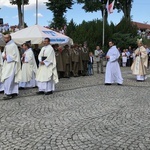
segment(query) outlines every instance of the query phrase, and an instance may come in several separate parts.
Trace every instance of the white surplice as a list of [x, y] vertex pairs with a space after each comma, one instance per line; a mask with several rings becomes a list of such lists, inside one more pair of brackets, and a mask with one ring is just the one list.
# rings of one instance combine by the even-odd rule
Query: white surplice
[[15, 93], [19, 94], [17, 93], [19, 93], [18, 88], [19, 87], [18, 84], [21, 78], [21, 69], [20, 56], [18, 48], [16, 44], [12, 41], [12, 40], [8, 42], [5, 47], [2, 56], [4, 56], [6, 55], [6, 58], [8, 59], [4, 60], [2, 71], [1, 81], [4, 82], [4, 93], [7, 95]]
[[107, 53], [107, 57], [108, 56], [110, 57], [107, 62], [106, 68], [105, 79], [105, 83], [111, 83], [109, 84], [113, 83], [117, 83], [122, 84], [123, 82], [123, 80], [120, 68], [118, 61], [118, 59], [120, 56], [120, 54], [117, 48], [115, 47], [117, 46], [112, 46]]
[[3, 91], [4, 91], [4, 87], [2, 82], [1, 81], [2, 70], [3, 62], [1, 51], [0, 49], [0, 92]]
[[37, 70], [36, 78], [38, 89], [39, 87], [39, 91], [47, 92], [54, 91], [55, 89], [55, 85], [58, 81], [58, 78], [56, 66], [56, 62], [55, 53], [51, 45], [46, 45], [48, 46], [44, 46], [41, 50], [38, 57], [40, 63], [42, 61], [42, 57], [46, 57], [47, 58], [43, 61], [44, 63], [44, 65], [42, 65], [40, 64], [38, 69]]
[[24, 88], [35, 87], [36, 85], [35, 76], [37, 69], [37, 67], [34, 55], [32, 49], [29, 49], [24, 52], [25, 56], [24, 58], [21, 58], [23, 62], [22, 69], [22, 74], [21, 83], [20, 81], [19, 86]]

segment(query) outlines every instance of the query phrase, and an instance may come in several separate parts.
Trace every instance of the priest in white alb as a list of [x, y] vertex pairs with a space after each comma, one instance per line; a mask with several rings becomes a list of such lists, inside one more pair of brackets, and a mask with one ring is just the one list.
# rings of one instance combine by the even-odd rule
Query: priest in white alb
[[37, 67], [34, 55], [32, 49], [31, 49], [29, 44], [28, 43], [24, 43], [22, 47], [25, 51], [24, 54], [23, 54], [21, 59], [22, 63], [22, 71], [21, 82], [19, 83], [19, 87], [22, 88], [31, 88], [36, 86], [35, 75], [36, 75]]
[[135, 57], [134, 61], [131, 67], [132, 73], [132, 74], [136, 75], [136, 80], [139, 81], [145, 81], [147, 77], [146, 76], [146, 72], [148, 59], [147, 52], [143, 45], [142, 40], [143, 39], [138, 39], [137, 42], [138, 47], [135, 51], [134, 53]]
[[10, 99], [18, 95], [19, 91], [18, 89], [19, 87], [19, 82], [21, 78], [21, 67], [20, 56], [18, 48], [16, 44], [11, 40], [11, 36], [8, 34], [4, 36], [4, 39], [6, 43], [3, 54], [2, 54], [4, 62], [3, 63], [2, 73], [1, 80], [4, 84], [4, 92], [5, 96], [4, 99]]
[[52, 94], [55, 89], [55, 84], [58, 83], [58, 78], [56, 66], [56, 61], [55, 54], [54, 50], [50, 44], [50, 40], [49, 38], [45, 38], [44, 41], [44, 45], [45, 45], [41, 50], [38, 57], [40, 64], [39, 62], [39, 67], [37, 71], [36, 78], [38, 88], [39, 92], [38, 90], [37, 94], [43, 94], [47, 95]]
[[111, 85], [113, 83], [117, 83], [118, 85], [122, 85], [123, 81], [123, 80], [120, 68], [118, 61], [118, 60], [120, 56], [120, 54], [118, 50], [114, 44], [113, 41], [110, 41], [109, 44], [110, 49], [108, 51], [106, 55], [107, 63], [106, 67], [105, 80], [105, 85]]
[[3, 60], [1, 50], [2, 50], [0, 46], [0, 92], [3, 92], [4, 91], [4, 87], [2, 81], [1, 83], [2, 70], [3, 64]]

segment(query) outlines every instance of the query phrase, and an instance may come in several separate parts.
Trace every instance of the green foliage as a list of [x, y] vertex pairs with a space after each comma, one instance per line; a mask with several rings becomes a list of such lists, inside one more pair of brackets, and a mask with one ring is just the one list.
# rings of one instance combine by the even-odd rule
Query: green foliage
[[148, 45], [146, 46], [150, 47], [150, 39], [142, 39], [144, 45]]
[[74, 37], [74, 33], [76, 32], [76, 27], [78, 26], [74, 23], [73, 18], [68, 25], [67, 28], [67, 32], [65, 33], [71, 37]]
[[130, 45], [133, 47], [137, 46], [136, 45], [137, 33], [137, 27], [134, 25], [132, 23], [129, 19], [125, 18], [122, 18], [121, 22], [114, 28], [114, 33], [112, 37], [112, 39], [114, 39], [115, 40], [118, 47], [123, 48], [128, 48], [129, 44]]
[[[101, 0], [103, 1], [95, 0], [77, 0], [78, 3], [83, 4], [83, 7], [82, 8], [87, 12], [92, 12], [100, 10], [102, 11], [103, 9], [103, 4], [107, 5], [105, 4], [107, 4], [107, 0]], [[133, 0], [117, 0], [116, 2], [115, 0], [114, 8], [115, 8], [119, 11], [117, 12], [123, 11], [124, 15], [124, 17], [130, 19], [130, 15], [132, 6]], [[114, 0], [109, 0], [109, 4], [110, 3]], [[105, 15], [107, 16], [107, 10]]]
[[137, 36], [134, 36], [134, 37], [130, 34], [129, 33], [125, 34], [124, 32], [124, 34], [119, 32], [118, 33], [114, 33], [112, 37], [112, 38], [115, 42], [117, 47], [120, 47], [121, 49], [125, 49], [129, 47], [129, 46], [134, 47], [136, 47], [136, 44]]
[[[20, 29], [23, 24], [22, 20], [23, 22], [22, 18], [22, 16], [23, 18], [21, 9], [22, 1], [23, 0], [10, 0], [10, 3], [13, 5], [17, 5], [18, 12], [19, 26]], [[29, 4], [29, 0], [24, 0], [24, 5], [28, 5]]]
[[55, 27], [56, 29], [56, 27], [60, 28], [64, 25], [66, 24], [66, 19], [64, 15], [65, 12], [66, 14], [67, 10], [67, 9], [71, 9], [73, 4], [73, 1], [71, 0], [48, 0], [48, 2], [46, 2], [47, 9], [48, 9], [53, 12], [53, 17], [54, 15], [52, 22], [51, 21], [51, 26]]
[[[74, 43], [83, 44], [86, 40], [88, 45], [88, 46], [90, 50], [90, 51], [94, 51], [96, 46], [99, 45], [101, 48], [102, 44], [103, 22], [100, 20], [95, 20], [87, 22], [83, 21], [80, 25], [74, 25], [76, 24], [72, 22], [74, 21], [72, 20], [67, 27], [67, 35], [71, 37], [73, 39]], [[107, 38], [108, 38], [110, 34], [112, 34], [111, 30], [109, 29], [109, 25], [107, 24], [105, 24], [105, 40], [107, 40]]]
[[[103, 3], [98, 0], [78, 0], [76, 1], [80, 4], [84, 4], [82, 8], [87, 12], [92, 12], [100, 10], [104, 9], [103, 8]], [[104, 0], [104, 4], [108, 3], [107, 2], [107, 0]]]
[[[13, 5], [22, 5], [22, 0], [10, 0], [10, 3]], [[24, 0], [24, 5], [28, 5], [29, 4], [29, 0]]]
[[[98, 20], [88, 21], [90, 22], [83, 21], [81, 24], [77, 25], [71, 20], [67, 27], [67, 35], [69, 36], [73, 39], [74, 43], [78, 43], [78, 44], [82, 43], [83, 45], [84, 41], [87, 41], [88, 46], [90, 49], [90, 51], [94, 51], [96, 46], [98, 45], [101, 47], [102, 47], [102, 43], [103, 27], [103, 22], [102, 20]], [[126, 19], [122, 19], [122, 20], [116, 27], [111, 21], [111, 24], [110, 25], [106, 23], [105, 26], [105, 45], [104, 50], [105, 52], [109, 49], [108, 44], [109, 40], [114, 40], [118, 48], [119, 46], [121, 49], [126, 48], [130, 47], [128, 46], [136, 47], [137, 33], [137, 27], [133, 25], [132, 25], [131, 21], [130, 21]]]
[[130, 17], [131, 11], [133, 0], [117, 0], [115, 3], [115, 8], [119, 11], [117, 12], [123, 11], [124, 15], [124, 16], [126, 19], [130, 19], [131, 15]]
[[138, 30], [137, 26], [132, 24], [131, 20], [130, 20], [126, 18], [122, 18], [122, 19], [118, 25], [116, 26], [115, 31], [116, 32], [126, 33], [124, 34], [129, 33], [130, 33], [134, 36], [138, 35], [137, 34], [137, 30]]

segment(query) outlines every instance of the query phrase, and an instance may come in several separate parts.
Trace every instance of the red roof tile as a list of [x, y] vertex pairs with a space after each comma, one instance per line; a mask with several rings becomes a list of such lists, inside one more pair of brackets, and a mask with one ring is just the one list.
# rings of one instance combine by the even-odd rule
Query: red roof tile
[[136, 24], [138, 28], [141, 29], [150, 29], [150, 24], [146, 24], [132, 21], [132, 22], [135, 26]]

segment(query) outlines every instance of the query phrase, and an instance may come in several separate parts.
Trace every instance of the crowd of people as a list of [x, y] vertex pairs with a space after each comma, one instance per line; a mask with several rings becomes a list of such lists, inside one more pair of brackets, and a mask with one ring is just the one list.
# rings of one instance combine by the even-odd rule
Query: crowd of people
[[[0, 33], [10, 32], [11, 33], [19, 31], [20, 29], [18, 25], [13, 25], [11, 26], [7, 23], [3, 24], [0, 24]], [[66, 35], [67, 26], [65, 24], [64, 26], [60, 28], [56, 27], [58, 28], [51, 28], [48, 26], [44, 26], [45, 28], [50, 29], [57, 32], [62, 34], [65, 35]]]
[[0, 91], [4, 91], [4, 99], [11, 99], [17, 96], [19, 92], [19, 89], [38, 87], [38, 91], [37, 94], [43, 94], [47, 95], [52, 94], [55, 89], [55, 84], [59, 82], [59, 78], [66, 78], [84, 76], [90, 76], [94, 74], [93, 67], [94, 60], [96, 61], [97, 69], [97, 73], [104, 73], [103, 67], [104, 67], [103, 63], [104, 57], [107, 61], [105, 76], [105, 85], [110, 85], [114, 83], [121, 85], [123, 84], [123, 79], [121, 73], [119, 62], [122, 60], [122, 67], [126, 66], [124, 59], [126, 56], [126, 62], [131, 68], [133, 74], [137, 77], [137, 81], [144, 81], [146, 78], [146, 70], [148, 66], [148, 48], [143, 46], [142, 40], [138, 40], [138, 48], [132, 52], [130, 46], [128, 50], [124, 50], [120, 54], [120, 49], [115, 46], [113, 41], [108, 42], [110, 48], [106, 54], [101, 50], [100, 46], [96, 46], [94, 54], [91, 52], [87, 46], [87, 42], [84, 42], [83, 46], [79, 44], [60, 46], [57, 44], [51, 45], [49, 37], [44, 39], [44, 45], [40, 50], [37, 44], [35, 44], [33, 49], [31, 45], [31, 41], [27, 41], [19, 47], [14, 43], [9, 34], [6, 34], [4, 38], [6, 45], [0, 53]]
[[[123, 49], [121, 52], [119, 47], [118, 49], [120, 52], [120, 59], [119, 60], [120, 66], [125, 67], [130, 67], [135, 59], [136, 55], [135, 54], [135, 50], [137, 49], [133, 48], [133, 50], [130, 45], [128, 49]], [[146, 46], [148, 45], [144, 45], [144, 47], [146, 50], [148, 58], [149, 59], [150, 55], [150, 49]], [[148, 67], [147, 70], [149, 67], [149, 61], [148, 62]]]
[[[141, 82], [145, 81], [147, 79], [146, 72], [146, 71], [148, 67], [148, 59], [149, 55], [147, 46], [144, 47], [142, 41], [142, 39], [138, 39], [137, 42], [137, 44], [138, 48], [132, 52], [132, 53], [127, 50], [123, 50], [122, 55], [122, 57], [120, 57], [120, 49], [117, 49], [113, 41], [110, 41], [109, 44], [110, 49], [108, 51], [106, 55], [107, 61], [105, 77], [105, 85], [110, 85], [114, 83], [118, 83], [116, 84], [121, 85], [123, 84], [123, 80], [119, 64], [119, 59], [122, 60], [122, 65], [125, 66], [124, 57], [128, 57], [126, 59], [126, 63], [128, 59], [128, 64], [131, 65], [132, 74], [136, 76], [136, 81]], [[129, 47], [130, 49], [131, 52], [131, 47]], [[133, 57], [130, 57], [131, 56]]]
[[50, 39], [45, 37], [44, 41], [44, 45], [40, 50], [37, 44], [32, 50], [31, 41], [27, 41], [19, 47], [14, 43], [9, 34], [4, 36], [5, 43], [6, 41], [6, 46], [4, 47], [0, 56], [1, 64], [0, 81], [1, 79], [0, 86], [1, 87], [0, 91], [4, 91], [4, 99], [11, 99], [17, 96], [19, 92], [19, 89], [38, 87], [38, 91], [37, 94], [43, 94], [47, 95], [52, 94], [55, 89], [55, 85], [58, 81], [58, 79], [63, 77], [68, 78], [72, 77], [77, 77], [81, 75], [84, 76], [89, 75], [89, 76], [93, 74], [93, 53], [89, 51], [86, 41], [82, 47], [82, 44], [75, 44], [70, 47], [67, 45], [61, 47], [57, 44], [53, 45], [50, 44]]
[[0, 24], [0, 33], [2, 33], [6, 32], [10, 30], [9, 24], [7, 23], [5, 24]]

